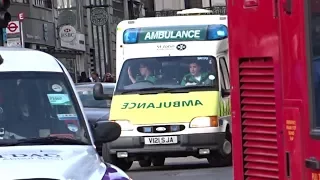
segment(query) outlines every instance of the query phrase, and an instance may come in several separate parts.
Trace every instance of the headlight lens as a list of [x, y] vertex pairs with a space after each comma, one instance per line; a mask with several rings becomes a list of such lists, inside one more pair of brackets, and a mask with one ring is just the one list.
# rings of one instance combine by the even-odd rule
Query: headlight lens
[[197, 117], [193, 119], [190, 123], [190, 128], [195, 128], [212, 127], [218, 127], [218, 120], [217, 116], [211, 116], [207, 117]]
[[134, 129], [133, 126], [130, 121], [126, 120], [115, 120], [117, 121], [113, 121], [117, 123], [121, 126], [121, 130], [124, 131], [132, 131]]

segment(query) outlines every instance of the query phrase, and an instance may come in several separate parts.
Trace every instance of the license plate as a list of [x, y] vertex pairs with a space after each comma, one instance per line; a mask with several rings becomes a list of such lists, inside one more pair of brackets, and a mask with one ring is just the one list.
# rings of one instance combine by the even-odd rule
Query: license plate
[[150, 145], [165, 144], [174, 144], [178, 143], [178, 141], [177, 136], [164, 136], [162, 137], [146, 137], [144, 138], [145, 142], [145, 144]]

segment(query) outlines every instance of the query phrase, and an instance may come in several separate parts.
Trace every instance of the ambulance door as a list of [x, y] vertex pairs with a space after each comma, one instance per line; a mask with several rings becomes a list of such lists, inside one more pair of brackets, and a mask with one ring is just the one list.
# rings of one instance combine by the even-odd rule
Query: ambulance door
[[230, 94], [227, 92], [230, 92], [230, 82], [229, 71], [227, 63], [227, 54], [223, 54], [225, 55], [218, 56], [218, 58], [217, 60], [219, 64], [219, 68], [220, 74], [219, 73], [220, 79], [220, 96], [219, 113], [219, 117], [224, 117], [230, 115], [230, 110], [229, 105], [230, 101]]

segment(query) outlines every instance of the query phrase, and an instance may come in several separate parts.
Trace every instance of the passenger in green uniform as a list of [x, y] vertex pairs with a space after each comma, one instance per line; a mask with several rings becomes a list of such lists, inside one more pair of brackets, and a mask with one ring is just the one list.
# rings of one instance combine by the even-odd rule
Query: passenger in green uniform
[[144, 81], [148, 81], [152, 83], [154, 83], [156, 81], [156, 77], [153, 75], [152, 74], [152, 73], [149, 66], [146, 64], [141, 63], [139, 68], [140, 74], [141, 75], [134, 78], [131, 71], [131, 67], [128, 68], [128, 74], [129, 78], [133, 84], [134, 83]]
[[212, 81], [209, 78], [209, 73], [205, 72], [201, 72], [201, 67], [197, 62], [193, 62], [189, 64], [189, 69], [190, 73], [186, 74], [183, 78], [181, 82], [182, 87], [183, 86], [196, 85], [210, 85]]

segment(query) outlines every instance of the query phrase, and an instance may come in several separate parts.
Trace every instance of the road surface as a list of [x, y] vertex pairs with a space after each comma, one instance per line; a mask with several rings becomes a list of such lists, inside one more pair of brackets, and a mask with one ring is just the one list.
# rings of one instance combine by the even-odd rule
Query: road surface
[[145, 168], [140, 168], [138, 163], [136, 161], [131, 169], [127, 172], [133, 180], [233, 180], [232, 171], [232, 167], [217, 168], [213, 168], [209, 167], [206, 160], [199, 160], [191, 157], [189, 158], [182, 158], [166, 159], [166, 163], [164, 167], [159, 168], [155, 167]]

